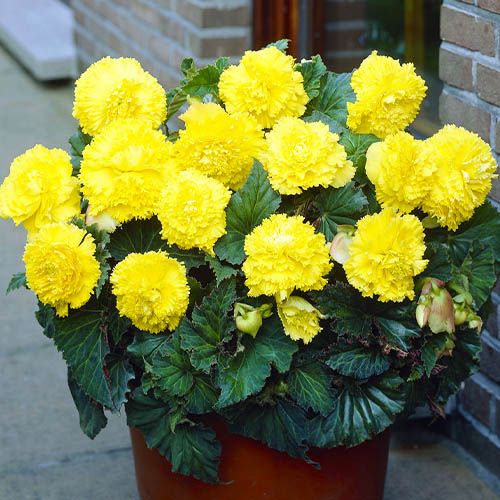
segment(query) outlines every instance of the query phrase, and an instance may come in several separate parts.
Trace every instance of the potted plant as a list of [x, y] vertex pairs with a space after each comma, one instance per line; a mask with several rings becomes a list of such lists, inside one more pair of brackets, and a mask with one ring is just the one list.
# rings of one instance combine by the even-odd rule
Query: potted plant
[[[71, 153], [38, 145], [15, 159], [0, 189], [0, 214], [24, 225], [28, 232], [24, 257], [25, 271], [14, 276], [7, 290], [26, 286], [40, 299], [36, 318], [68, 364], [68, 381], [83, 431], [92, 439], [107, 425], [106, 412], [116, 413], [124, 406], [131, 431], [140, 493], [143, 499], [273, 498], [382, 499], [389, 426], [426, 402], [435, 413], [477, 367], [481, 331], [500, 264], [500, 216], [486, 199], [497, 167], [488, 146], [476, 134], [449, 124], [427, 140], [418, 140], [405, 131], [417, 114], [427, 88], [411, 66], [373, 52], [351, 75], [328, 72], [319, 55], [297, 63], [286, 52], [286, 40], [260, 50], [246, 52], [237, 66], [225, 58], [198, 69], [190, 58], [182, 61], [183, 80], [167, 93], [135, 60], [106, 58], [92, 65], [76, 83], [74, 112], [81, 129], [70, 139]], [[169, 124], [182, 107], [183, 129], [173, 131]]]

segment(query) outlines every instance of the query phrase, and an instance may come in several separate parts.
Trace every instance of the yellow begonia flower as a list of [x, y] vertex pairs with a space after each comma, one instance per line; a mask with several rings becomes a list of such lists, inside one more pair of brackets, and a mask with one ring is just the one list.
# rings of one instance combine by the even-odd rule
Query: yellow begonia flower
[[294, 59], [284, 54], [275, 47], [270, 47], [255, 51], [246, 51], [238, 66], [231, 66], [222, 73], [219, 83], [219, 91], [228, 113], [247, 112], [254, 116], [262, 128], [271, 128], [281, 117], [299, 117], [304, 113], [308, 98], [303, 85], [303, 75], [294, 69]]
[[16, 224], [23, 224], [29, 233], [34, 233], [44, 225], [53, 222], [64, 222], [80, 214], [80, 206], [79, 183], [76, 177], [72, 177], [72, 168], [69, 156], [66, 152], [60, 149], [48, 149], [40, 145], [35, 146], [13, 160], [9, 174], [0, 187], [0, 218], [12, 218]]
[[324, 237], [321, 233], [315, 233], [314, 227], [299, 216], [289, 216], [282, 214], [275, 214], [266, 219], [250, 233], [246, 236], [244, 249], [247, 256], [242, 268], [246, 278], [246, 285], [249, 289], [248, 296], [255, 296], [263, 295], [276, 296], [278, 300], [284, 300], [295, 290], [309, 291], [322, 289], [327, 281], [324, 277], [332, 268], [329, 256], [329, 250]]
[[377, 295], [379, 301], [402, 301], [406, 297], [414, 299], [414, 287], [413, 278], [424, 270], [429, 261], [422, 259], [425, 251], [424, 236], [424, 229], [418, 218], [412, 215], [400, 215], [392, 209], [384, 209], [379, 213], [366, 216], [358, 221], [357, 230], [349, 247], [350, 258], [344, 263], [344, 269], [349, 283], [361, 292], [363, 296], [370, 297]]
[[128, 58], [114, 58], [106, 57], [92, 64], [80, 77], [76, 83], [73, 116], [79, 121], [83, 131], [88, 134], [95, 135], [112, 122], [126, 118], [136, 118], [144, 120], [153, 128], [157, 128], [166, 120], [166, 95], [164, 90], [155, 78], [144, 70], [136, 59]]
[[29, 242], [26, 246], [23, 258], [26, 269], [26, 277], [28, 286], [37, 296], [40, 302], [54, 307], [58, 316], [68, 316], [68, 307], [76, 309], [88, 302], [100, 276], [100, 266], [94, 255], [96, 248], [93, 237], [84, 230], [72, 225], [61, 223], [55, 223], [44, 226]]
[[247, 113], [228, 114], [222, 107], [214, 103], [193, 103], [185, 113], [179, 117], [186, 123], [186, 129], [179, 132], [179, 138], [174, 146], [175, 161], [179, 169], [194, 168], [207, 175], [216, 179], [232, 189], [238, 189], [243, 185], [248, 176], [254, 160], [262, 150], [264, 146], [263, 133], [255, 118]]
[[346, 151], [342, 145], [338, 143], [339, 135], [330, 132], [328, 126], [320, 122], [307, 123], [297, 118], [282, 118], [266, 136], [267, 148], [262, 158], [264, 166], [269, 174], [269, 179], [274, 189], [284, 195], [299, 194], [304, 190], [317, 186], [329, 187], [342, 187], [352, 179], [355, 173], [355, 169], [351, 161], [347, 159]]
[[435, 172], [430, 183], [430, 194], [424, 198], [422, 205], [424, 211], [438, 220], [439, 224], [453, 231], [463, 222], [471, 218], [476, 208], [483, 204], [492, 186], [492, 179], [497, 177], [495, 173], [497, 166], [488, 144], [476, 134], [454, 125], [447, 125], [433, 136], [425, 141], [424, 146], [425, 161], [430, 168], [435, 168]]
[[161, 195], [157, 208], [157, 215], [162, 225], [162, 237], [170, 243], [175, 244], [184, 249], [199, 248], [212, 255], [215, 242], [226, 232], [226, 216], [225, 209], [231, 197], [230, 191], [221, 183], [195, 170], [186, 170], [180, 172], [168, 182]]
[[278, 313], [284, 328], [285, 334], [294, 340], [301, 340], [306, 344], [310, 343], [312, 340], [322, 329], [318, 321], [325, 317], [305, 299], [298, 296], [291, 296], [283, 302], [277, 302]]
[[384, 141], [372, 144], [368, 149], [366, 156], [366, 173], [371, 182], [375, 185], [377, 201], [384, 207], [392, 207], [404, 212], [410, 212], [420, 206], [430, 189], [435, 168], [433, 164], [423, 161], [421, 152], [423, 143], [406, 132], [399, 132], [387, 137]]
[[186, 312], [189, 301], [189, 289], [184, 265], [164, 252], [155, 252], [151, 251], [144, 254], [132, 253], [128, 254], [126, 258], [115, 266], [110, 278], [113, 292], [117, 299], [117, 308], [120, 315], [128, 317], [137, 328], [152, 333], [158, 333], [166, 329], [171, 330], [175, 329]]
[[83, 195], [88, 199], [92, 216], [98, 216], [105, 213], [120, 223], [136, 218], [147, 218], [151, 216], [162, 188], [173, 175], [172, 145], [160, 131], [153, 130], [148, 124], [140, 120], [128, 119], [115, 122], [102, 131], [84, 150], [80, 173]]
[[395, 59], [385, 56], [381, 56], [375, 51], [363, 61], [358, 69], [353, 72], [351, 85], [356, 95], [356, 102], [347, 104], [348, 113], [347, 124], [352, 131], [359, 134], [372, 134], [382, 138], [405, 129], [417, 116], [421, 103], [425, 96], [427, 88], [423, 79], [417, 75], [413, 64], [407, 63], [402, 65]]

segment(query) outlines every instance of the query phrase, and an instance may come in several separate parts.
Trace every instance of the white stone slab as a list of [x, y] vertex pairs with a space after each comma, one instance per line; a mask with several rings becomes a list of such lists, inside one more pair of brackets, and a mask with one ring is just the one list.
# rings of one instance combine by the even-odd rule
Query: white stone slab
[[77, 76], [77, 55], [73, 35], [73, 14], [70, 8], [58, 0], [0, 0], [0, 41], [38, 80], [50, 80], [64, 78], [72, 78]]

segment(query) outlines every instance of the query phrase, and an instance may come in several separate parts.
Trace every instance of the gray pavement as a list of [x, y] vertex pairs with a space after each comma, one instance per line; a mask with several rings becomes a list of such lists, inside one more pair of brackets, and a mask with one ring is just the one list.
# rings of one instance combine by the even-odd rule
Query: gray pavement
[[[0, 500], [138, 500], [129, 439], [124, 417], [111, 417], [107, 428], [92, 442], [79, 429], [77, 413], [66, 385], [66, 368], [61, 356], [41, 332], [34, 318], [35, 299], [31, 293], [18, 291], [6, 297], [3, 292], [12, 274], [22, 270], [21, 257], [25, 239], [24, 232], [9, 221], [0, 220], [0, 381]], [[386, 500], [449, 500], [487, 500], [499, 498], [482, 478], [481, 471], [459, 447], [440, 436], [421, 430], [416, 423], [394, 435], [386, 489]], [[0, 181], [6, 176], [12, 159], [38, 142], [50, 147], [66, 147], [67, 139], [77, 126], [71, 117], [72, 83], [44, 85], [36, 84], [0, 46]]]

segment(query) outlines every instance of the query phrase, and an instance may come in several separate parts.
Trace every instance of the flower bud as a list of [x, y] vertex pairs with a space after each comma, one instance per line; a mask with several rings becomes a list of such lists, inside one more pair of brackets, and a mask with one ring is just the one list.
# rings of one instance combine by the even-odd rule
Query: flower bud
[[331, 243], [330, 248], [330, 255], [333, 260], [338, 263], [343, 264], [348, 260], [350, 256], [349, 251], [349, 247], [352, 241], [354, 233], [354, 226], [338, 226], [338, 231]]
[[455, 323], [458, 327], [458, 325], [462, 325], [467, 319], [468, 313], [465, 306], [463, 304], [454, 302], [454, 313]]
[[86, 226], [95, 225], [99, 229], [109, 233], [113, 233], [116, 229], [117, 225], [117, 221], [110, 216], [110, 215], [106, 213], [102, 213], [101, 215], [95, 216], [91, 215], [87, 210], [86, 219]]
[[237, 329], [242, 332], [250, 335], [255, 338], [263, 322], [263, 318], [269, 318], [272, 314], [272, 304], [265, 304], [257, 308], [243, 303], [235, 303], [234, 310], [234, 316]]
[[420, 327], [428, 326], [433, 333], [437, 333], [446, 332], [450, 334], [454, 332], [455, 328], [454, 313], [454, 306], [452, 298], [445, 286], [444, 282], [435, 278], [427, 278], [423, 283], [421, 295], [418, 302], [416, 313], [416, 320]]
[[470, 314], [467, 319], [468, 321], [468, 327], [477, 331], [477, 333], [480, 333], [482, 329], [483, 323], [482, 319], [477, 315], [475, 314]]

